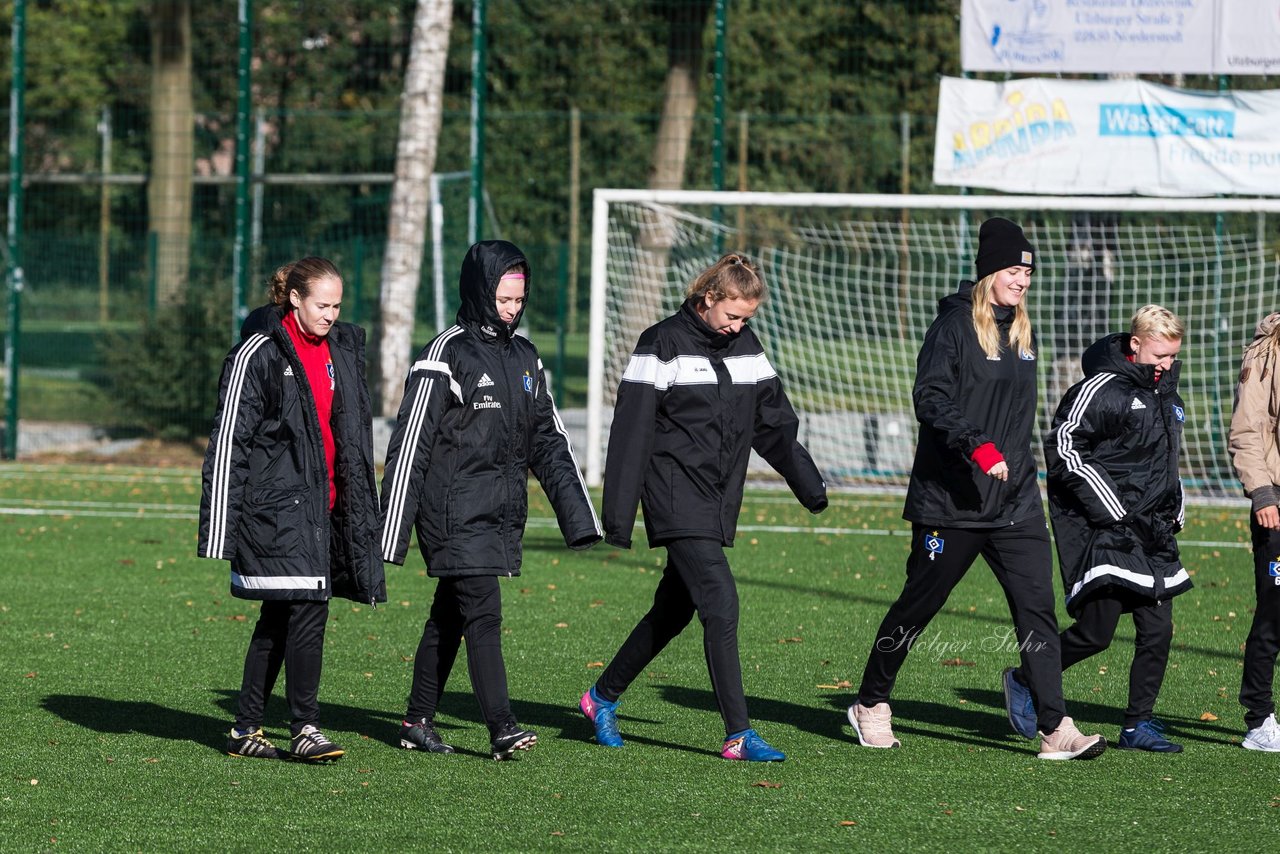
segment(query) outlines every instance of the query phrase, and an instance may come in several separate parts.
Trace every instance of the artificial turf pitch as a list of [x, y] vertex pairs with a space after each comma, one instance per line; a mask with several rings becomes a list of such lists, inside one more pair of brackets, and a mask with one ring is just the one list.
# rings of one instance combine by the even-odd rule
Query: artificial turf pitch
[[[390, 601], [379, 609], [333, 600], [320, 698], [323, 728], [348, 754], [326, 767], [228, 757], [224, 747], [256, 606], [228, 595], [227, 564], [195, 558], [198, 473], [189, 470], [10, 464], [0, 468], [0, 646], [0, 848], [6, 851], [511, 850], [925, 850], [1256, 851], [1273, 849], [1280, 834], [1280, 756], [1241, 749], [1240, 658], [1254, 603], [1245, 506], [1192, 508], [1180, 542], [1197, 588], [1176, 600], [1174, 650], [1157, 712], [1186, 751], [1172, 756], [1112, 750], [1090, 762], [1042, 762], [1006, 722], [998, 674], [1016, 660], [1004, 597], [980, 561], [917, 643], [894, 692], [897, 751], [857, 747], [844, 717], [875, 629], [900, 587], [907, 541], [898, 498], [838, 495], [824, 515], [812, 518], [782, 492], [749, 493], [731, 560], [740, 587], [742, 665], [753, 724], [789, 757], [781, 764], [730, 763], [718, 757], [723, 731], [709, 687], [696, 620], [626, 694], [619, 712], [625, 749], [598, 748], [575, 704], [651, 601], [664, 552], [600, 547], [581, 553], [565, 550], [541, 494], [533, 490], [523, 576], [504, 581], [504, 647], [515, 713], [540, 742], [514, 762], [494, 763], [461, 657], [446, 690], [437, 726], [459, 753], [443, 757], [398, 749], [397, 733], [421, 628], [434, 587], [415, 549], [405, 567], [387, 566]], [[1065, 674], [1068, 709], [1083, 730], [1117, 738], [1132, 648], [1132, 626], [1123, 624], [1113, 648]], [[267, 734], [287, 745], [287, 711], [279, 687], [268, 709]]]

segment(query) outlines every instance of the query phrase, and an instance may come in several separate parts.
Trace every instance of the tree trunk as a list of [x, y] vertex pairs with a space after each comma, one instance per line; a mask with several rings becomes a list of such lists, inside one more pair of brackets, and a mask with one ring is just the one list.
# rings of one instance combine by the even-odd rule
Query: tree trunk
[[[663, 103], [649, 176], [649, 189], [681, 189], [697, 111], [698, 81], [703, 72], [703, 37], [713, 4], [711, 0], [690, 0], [671, 4], [668, 8], [668, 70], [664, 87]], [[638, 265], [640, 269], [637, 287], [628, 294], [619, 315], [621, 337], [633, 343], [641, 331], [664, 317], [663, 300], [672, 288], [682, 288], [688, 283], [668, 281], [668, 265], [675, 229], [672, 219], [655, 210], [645, 215], [640, 225]], [[613, 357], [619, 363], [611, 366], [608, 375], [619, 375], [630, 352], [623, 350]]]
[[154, 0], [151, 24], [151, 159], [148, 189], [149, 228], [155, 237], [153, 262], [156, 275], [157, 299], [160, 305], [179, 303], [185, 295], [188, 285], [192, 225], [194, 120], [192, 97], [191, 14], [189, 0]]
[[403, 93], [393, 188], [389, 213], [388, 239], [381, 276], [378, 393], [380, 412], [387, 417], [396, 415], [410, 358], [416, 303], [427, 230], [429, 178], [435, 166], [438, 138], [441, 126], [444, 77], [452, 13], [451, 0], [418, 0]]

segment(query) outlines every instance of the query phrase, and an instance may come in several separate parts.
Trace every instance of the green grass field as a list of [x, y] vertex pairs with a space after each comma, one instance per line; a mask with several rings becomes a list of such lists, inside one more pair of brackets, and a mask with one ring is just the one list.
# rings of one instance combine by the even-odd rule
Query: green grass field
[[[334, 600], [321, 696], [323, 726], [349, 753], [337, 764], [317, 767], [228, 757], [222, 751], [256, 607], [228, 596], [227, 564], [194, 558], [199, 477], [188, 470], [10, 464], [0, 468], [0, 641], [4, 648], [0, 713], [0, 848], [7, 851], [494, 850], [922, 850], [1259, 851], [1273, 847], [1280, 810], [1280, 756], [1242, 750], [1241, 711], [1235, 699], [1253, 598], [1243, 508], [1195, 508], [1182, 546], [1198, 587], [1177, 601], [1175, 647], [1158, 711], [1187, 750], [1176, 757], [1110, 751], [1094, 762], [1037, 761], [1033, 744], [1012, 734], [1004, 717], [998, 673], [1016, 659], [1003, 639], [1009, 621], [1002, 593], [981, 563], [962, 583], [901, 674], [894, 703], [900, 751], [858, 748], [843, 718], [875, 628], [899, 587], [906, 544], [899, 499], [841, 495], [822, 517], [809, 517], [782, 492], [753, 493], [744, 508], [739, 546], [731, 552], [743, 604], [741, 641], [747, 694], [756, 727], [789, 758], [775, 766], [728, 762], [717, 757], [722, 731], [709, 688], [696, 625], [675, 641], [623, 700], [624, 750], [597, 748], [575, 702], [648, 604], [663, 559], [660, 550], [567, 552], [535, 491], [523, 576], [505, 583], [505, 649], [515, 713], [541, 736], [536, 748], [511, 763], [493, 763], [461, 660], [446, 691], [439, 728], [460, 753], [443, 757], [399, 750], [395, 736], [432, 587], [415, 552], [406, 568], [388, 567], [389, 604], [376, 610]], [[1068, 708], [1083, 728], [1116, 740], [1133, 634], [1127, 626], [1111, 650], [1065, 675]], [[268, 734], [287, 734], [287, 711], [279, 695], [269, 705]]]

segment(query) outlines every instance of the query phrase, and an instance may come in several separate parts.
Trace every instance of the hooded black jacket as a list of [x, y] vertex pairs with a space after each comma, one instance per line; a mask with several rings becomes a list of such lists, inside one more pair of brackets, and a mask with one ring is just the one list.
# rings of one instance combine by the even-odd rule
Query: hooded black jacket
[[242, 598], [273, 600], [324, 600], [333, 595], [373, 604], [386, 601], [384, 570], [378, 549], [379, 525], [372, 443], [371, 406], [365, 377], [364, 330], [349, 323], [336, 322], [327, 337], [335, 378], [335, 393], [330, 423], [336, 444], [335, 475], [337, 501], [330, 515], [327, 468], [315, 401], [302, 364], [282, 323], [285, 309], [271, 305], [254, 310], [242, 327], [242, 341], [227, 355], [220, 382], [218, 405], [204, 463], [198, 543], [200, 557], [231, 560], [231, 594]]
[[720, 334], [707, 325], [696, 312], [693, 301], [686, 301], [677, 313], [642, 332], [619, 385], [606, 458], [603, 506], [606, 542], [629, 549], [638, 506], [641, 502], [650, 548], [683, 538], [710, 538], [732, 547], [751, 448], [784, 477], [801, 504], [816, 514], [827, 506], [826, 485], [808, 452], [798, 441], [798, 420], [758, 339], [748, 326], [736, 334]]
[[485, 241], [472, 246], [463, 262], [460, 280], [461, 303], [456, 323], [425, 346], [410, 369], [387, 456], [381, 498], [384, 526], [381, 553], [388, 562], [403, 564], [413, 523], [430, 576], [520, 575], [523, 534], [527, 517], [527, 478], [530, 468], [549, 499], [567, 544], [574, 549], [589, 548], [601, 539], [599, 522], [546, 382], [537, 350], [528, 340], [514, 335], [520, 316], [508, 327], [498, 316], [495, 301], [499, 279], [515, 265], [530, 266], [517, 248], [506, 241]]
[[1049, 503], [1068, 611], [1074, 616], [1092, 592], [1108, 587], [1127, 589], [1152, 600], [1166, 599], [1191, 588], [1191, 578], [1181, 565], [1174, 533], [1182, 527], [1184, 508], [1177, 462], [1185, 418], [1183, 402], [1177, 390], [1181, 362], [1155, 379], [1154, 366], [1131, 363], [1123, 350], [1128, 334], [1112, 334], [1092, 344], [1081, 359], [1085, 377], [1064, 395], [1045, 440]]
[[[994, 308], [1002, 346], [997, 358], [989, 358], [980, 346], [972, 323], [972, 281], [962, 281], [958, 291], [939, 300], [939, 312], [927, 332], [918, 357], [913, 399], [920, 430], [903, 516], [918, 524], [962, 528], [1000, 527], [1043, 516], [1032, 443], [1037, 404], [1037, 379], [1035, 353], [1011, 353], [1008, 343], [1014, 308]], [[990, 441], [1003, 456], [1010, 470], [1006, 482], [989, 477], [972, 460], [973, 451]]]

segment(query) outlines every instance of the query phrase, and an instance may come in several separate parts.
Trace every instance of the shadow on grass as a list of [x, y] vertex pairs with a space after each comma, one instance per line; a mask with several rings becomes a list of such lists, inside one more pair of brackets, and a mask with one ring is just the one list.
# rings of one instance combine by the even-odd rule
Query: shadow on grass
[[230, 720], [166, 707], [153, 702], [110, 699], [95, 696], [55, 694], [44, 697], [41, 703], [42, 708], [68, 722], [97, 732], [119, 734], [140, 734], [163, 739], [188, 741], [222, 751], [225, 747], [227, 732], [231, 724]]
[[[1213, 721], [1203, 721], [1196, 718], [1166, 715], [1157, 712], [1157, 717], [1167, 725], [1167, 734], [1172, 740], [1193, 741], [1213, 744], [1238, 743], [1243, 731], [1243, 724], [1238, 730]], [[1116, 707], [1072, 699], [1069, 694], [1066, 698], [1067, 713], [1077, 722], [1084, 721], [1101, 722], [1119, 727], [1123, 721], [1124, 709]], [[998, 711], [999, 721], [1005, 722], [1004, 698], [1002, 691], [964, 688], [956, 691], [958, 697], [968, 703], [992, 708]], [[899, 703], [895, 700], [893, 704], [896, 719]], [[1115, 737], [1108, 737], [1109, 743], [1115, 744]]]

